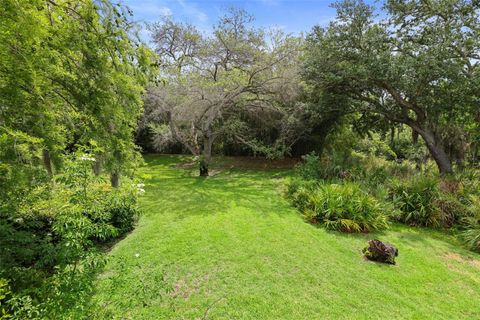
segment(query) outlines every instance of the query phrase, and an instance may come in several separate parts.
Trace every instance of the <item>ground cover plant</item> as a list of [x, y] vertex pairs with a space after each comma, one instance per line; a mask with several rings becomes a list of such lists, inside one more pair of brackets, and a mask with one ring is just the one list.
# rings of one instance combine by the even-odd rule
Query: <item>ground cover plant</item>
[[369, 232], [375, 230], [385, 229], [388, 225], [386, 212], [389, 208], [373, 196], [363, 191], [360, 184], [349, 182], [341, 184], [328, 184], [302, 183], [296, 182], [290, 182], [287, 193], [295, 206], [301, 209], [303, 214], [307, 220], [313, 223], [319, 223], [323, 225], [328, 229], [349, 232]]

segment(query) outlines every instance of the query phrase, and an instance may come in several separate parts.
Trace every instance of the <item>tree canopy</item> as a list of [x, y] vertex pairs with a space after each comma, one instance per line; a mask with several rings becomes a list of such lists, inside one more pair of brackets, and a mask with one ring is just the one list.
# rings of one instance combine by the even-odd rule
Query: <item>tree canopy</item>
[[174, 22], [168, 18], [151, 26], [156, 47], [165, 81], [159, 85], [150, 89], [147, 98], [147, 105], [150, 110], [150, 118], [167, 125], [157, 132], [160, 136], [158, 140], [165, 143], [172, 139], [183, 144], [193, 154], [201, 157], [202, 174], [207, 174], [214, 141], [222, 135], [239, 141], [259, 152], [268, 153], [275, 149], [287, 148], [296, 138], [291, 133], [296, 121], [287, 122], [281, 127], [273, 149], [248, 134], [248, 123], [242, 121], [245, 117], [256, 118], [262, 121], [262, 115], [276, 120], [289, 118], [293, 113], [286, 112], [286, 108], [292, 110], [298, 108], [296, 100], [299, 95], [297, 64], [300, 45], [300, 39], [287, 36], [278, 31], [272, 31], [269, 35], [265, 30], [253, 28], [249, 24], [253, 18], [242, 10], [232, 9], [218, 21], [211, 36], [203, 35], [191, 25]]
[[142, 93], [150, 74], [151, 53], [134, 35], [136, 26], [128, 20], [129, 13], [125, 8], [103, 1], [84, 0], [75, 2], [59, 0], [12, 1], [8, 0], [2, 3], [0, 29], [0, 129], [4, 141], [16, 140], [19, 136], [36, 139], [43, 152], [43, 159], [47, 170], [52, 173], [51, 158], [60, 166], [60, 156], [75, 145], [88, 145], [97, 150], [99, 160], [106, 162], [109, 172], [119, 172], [131, 165], [135, 152], [132, 136], [138, 119], [142, 112]]
[[[374, 8], [361, 1], [348, 0], [336, 3], [337, 17], [327, 28], [315, 27], [307, 40], [304, 76], [307, 82], [324, 97], [331, 96], [348, 98], [348, 102], [339, 111], [343, 113], [357, 112], [378, 114], [392, 122], [405, 124], [422, 137], [442, 174], [452, 172], [452, 154], [447, 153], [446, 144], [455, 136], [460, 136], [478, 124], [473, 117], [478, 112], [479, 92], [480, 33], [479, 4], [475, 1], [430, 1], [388, 0], [384, 7], [387, 16], [380, 20], [374, 14]], [[321, 108], [336, 109], [335, 105], [324, 103]], [[465, 146], [457, 145], [459, 149]]]

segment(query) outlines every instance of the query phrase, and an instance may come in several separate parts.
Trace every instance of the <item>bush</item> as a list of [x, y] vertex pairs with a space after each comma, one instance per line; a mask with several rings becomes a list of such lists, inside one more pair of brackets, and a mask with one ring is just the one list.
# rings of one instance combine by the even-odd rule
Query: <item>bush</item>
[[399, 210], [393, 218], [401, 222], [414, 226], [443, 227], [451, 227], [460, 224], [471, 215], [469, 195], [465, 193], [462, 183], [456, 180], [440, 180], [426, 176], [419, 176], [401, 181], [397, 180], [392, 182], [389, 188], [389, 195], [393, 202]]
[[316, 152], [312, 152], [303, 156], [302, 157], [303, 162], [297, 167], [297, 171], [300, 177], [306, 180], [317, 179], [322, 178], [322, 165], [320, 162], [320, 156], [315, 153]]
[[475, 224], [471, 224], [473, 225], [461, 233], [462, 236], [465, 241], [465, 242], [470, 249], [471, 250], [475, 251], [480, 252], [480, 221], [479, 221]]
[[311, 180], [294, 179], [287, 181], [287, 188], [286, 195], [287, 199], [291, 202], [293, 206], [300, 210], [302, 213], [306, 208], [310, 196], [315, 189], [318, 188], [319, 184], [316, 180]]
[[[123, 234], [132, 230], [133, 230], [135, 224], [139, 215], [140, 214], [136, 203], [136, 199], [135, 190], [126, 189], [114, 191], [111, 197], [107, 206], [107, 210], [111, 217], [109, 223], [119, 230], [120, 234]], [[143, 185], [139, 184], [138, 187], [142, 190]]]
[[415, 165], [408, 161], [389, 161], [381, 157], [353, 151], [346, 156], [345, 154], [332, 153], [321, 157], [314, 153], [303, 156], [303, 161], [296, 169], [298, 176], [306, 180], [325, 180], [329, 181], [336, 180], [357, 181], [361, 182], [367, 186], [375, 188], [379, 184], [383, 184], [392, 176], [404, 177], [413, 175], [415, 171]]
[[79, 303], [83, 298], [85, 302], [91, 290], [95, 272], [106, 262], [98, 249], [98, 243], [109, 240], [133, 229], [138, 214], [137, 203], [137, 196], [143, 192], [142, 185], [134, 184], [126, 178], [118, 189], [111, 188], [105, 178], [95, 176], [92, 169], [93, 159], [84, 153], [66, 157], [63, 162], [62, 171], [47, 181], [42, 175], [27, 187], [16, 175], [8, 175], [0, 180], [0, 185], [8, 186], [8, 193], [3, 193], [0, 198], [0, 277], [9, 280], [9, 287], [0, 282], [0, 320], [5, 305], [5, 314], [11, 313], [14, 318], [22, 319], [41, 318], [61, 318], [64, 313], [86, 303]]
[[385, 228], [388, 226], [386, 215], [383, 213], [385, 206], [374, 197], [362, 191], [360, 184], [348, 182], [343, 184], [325, 184], [315, 188], [299, 187], [291, 198], [293, 205], [303, 212], [308, 221], [322, 224], [328, 229], [346, 232], [368, 232]]
[[402, 181], [398, 180], [391, 182], [389, 193], [394, 205], [399, 209], [393, 217], [394, 219], [406, 224], [414, 226], [424, 226], [437, 227], [442, 225], [442, 215], [435, 201], [440, 198], [440, 193], [438, 180], [428, 177], [419, 176]]
[[0, 279], [0, 320], [9, 319], [13, 317], [13, 316], [10, 309], [9, 302], [12, 292], [11, 292], [9, 284], [7, 279], [1, 278]]
[[475, 251], [480, 252], [480, 197], [471, 195], [470, 200], [470, 216], [465, 218], [465, 230], [461, 234], [463, 239], [470, 249]]

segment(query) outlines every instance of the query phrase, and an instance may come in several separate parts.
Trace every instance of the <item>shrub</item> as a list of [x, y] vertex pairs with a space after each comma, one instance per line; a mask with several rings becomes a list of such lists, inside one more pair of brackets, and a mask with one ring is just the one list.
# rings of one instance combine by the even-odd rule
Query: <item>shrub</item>
[[5, 278], [0, 278], [0, 320], [9, 319], [13, 317], [13, 316], [9, 307], [9, 300], [12, 293], [9, 285], [8, 280], [4, 279]]
[[470, 249], [474, 251], [480, 252], [480, 222], [479, 220], [476, 224], [472, 224], [472, 226], [463, 231], [461, 235]]
[[392, 182], [389, 188], [389, 194], [394, 203], [399, 210], [393, 218], [404, 223], [415, 226], [442, 227], [451, 227], [463, 223], [463, 221], [472, 215], [471, 206], [470, 195], [466, 193], [463, 187], [463, 183], [457, 180], [440, 180], [430, 177], [419, 176], [401, 181], [397, 180]]
[[[0, 185], [8, 186], [8, 193], [1, 193], [0, 202], [0, 277], [9, 280], [9, 288], [0, 282], [0, 320], [2, 316], [2, 306], [17, 319], [46, 318], [61, 318], [61, 314], [73, 309], [81, 299], [87, 299], [94, 279], [94, 272], [104, 264], [104, 258], [96, 246], [99, 242], [108, 240], [133, 229], [138, 212], [137, 205], [137, 197], [143, 190], [140, 185], [134, 184], [125, 177], [120, 188], [114, 189], [109, 185], [104, 177], [97, 177], [93, 174], [91, 157], [83, 153], [65, 157], [62, 170], [51, 179], [44, 180], [43, 175], [26, 188], [21, 180], [15, 175], [9, 175], [0, 179]], [[2, 297], [4, 294], [9, 289], [8, 306]]]
[[312, 152], [303, 156], [302, 155], [303, 162], [297, 167], [297, 171], [300, 177], [306, 180], [316, 179], [320, 179], [322, 176], [321, 169], [322, 165], [320, 162], [320, 156], [315, 153], [316, 152]]
[[394, 219], [407, 224], [417, 226], [429, 226], [434, 227], [442, 225], [442, 215], [436, 203], [440, 196], [439, 184], [435, 178], [419, 176], [402, 181], [398, 180], [392, 182], [390, 186], [389, 194], [396, 207], [399, 209], [393, 217]]
[[342, 184], [327, 184], [314, 188], [299, 187], [293, 195], [291, 199], [293, 205], [303, 212], [307, 220], [324, 225], [328, 229], [346, 232], [369, 232], [375, 230], [386, 228], [388, 224], [386, 215], [383, 213], [385, 206], [374, 197], [364, 192], [359, 184], [349, 182]]
[[312, 192], [317, 188], [319, 184], [316, 180], [312, 180], [293, 179], [288, 181], [287, 182], [287, 187], [286, 196], [289, 201], [298, 209], [303, 212], [306, 208], [309, 198]]
[[[118, 229], [121, 234], [132, 231], [139, 215], [139, 211], [136, 202], [136, 197], [135, 190], [127, 189], [120, 189], [113, 192], [111, 197], [107, 206], [107, 210], [110, 214], [111, 217], [110, 220], [111, 225]], [[140, 188], [144, 185], [136, 185], [142, 190], [144, 190]]]
[[470, 200], [470, 216], [465, 218], [465, 230], [461, 234], [462, 238], [469, 247], [472, 250], [480, 252], [480, 197], [471, 195]]

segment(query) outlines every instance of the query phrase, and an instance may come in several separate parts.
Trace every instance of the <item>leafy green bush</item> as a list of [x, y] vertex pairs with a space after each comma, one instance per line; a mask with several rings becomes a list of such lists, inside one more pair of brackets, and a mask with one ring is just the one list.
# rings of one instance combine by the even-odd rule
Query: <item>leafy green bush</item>
[[104, 177], [95, 176], [92, 169], [93, 160], [88, 154], [78, 153], [64, 158], [62, 170], [49, 180], [42, 177], [27, 188], [22, 180], [15, 180], [17, 176], [13, 174], [3, 178], [0, 182], [8, 187], [9, 192], [0, 197], [0, 277], [9, 280], [11, 292], [8, 301], [8, 310], [12, 313], [14, 318], [24, 319], [37, 318], [59, 318], [77, 306], [87, 303], [78, 303], [83, 299], [87, 300], [93, 282], [95, 271], [104, 264], [104, 259], [96, 244], [109, 240], [133, 229], [138, 214], [137, 203], [138, 195], [143, 192], [142, 186], [124, 178], [122, 185], [118, 188], [112, 188]]
[[332, 152], [321, 157], [314, 153], [307, 154], [303, 158], [304, 161], [296, 168], [298, 176], [306, 180], [310, 180], [314, 179], [332, 181], [338, 180], [355, 181], [361, 182], [369, 187], [374, 187], [387, 181], [393, 176], [402, 177], [406, 177], [413, 176], [415, 172], [415, 165], [408, 161], [390, 161], [378, 156], [352, 151], [347, 156], [343, 153], [338, 153]]
[[460, 224], [471, 215], [470, 202], [461, 182], [454, 180], [440, 180], [436, 178], [425, 176], [418, 176], [409, 179], [393, 181], [389, 187], [389, 191], [390, 197], [399, 210], [393, 218], [399, 221], [410, 225], [434, 227], [450, 227]]
[[[135, 189], [127, 188], [129, 189], [124, 188], [112, 193], [108, 205], [107, 209], [111, 216], [110, 221], [111, 225], [112, 225], [119, 230], [120, 234], [122, 234], [133, 230], [135, 223], [140, 213], [139, 212], [137, 205], [136, 193]], [[144, 184], [137, 184], [136, 187], [142, 192]]]
[[297, 167], [297, 171], [300, 177], [306, 180], [316, 179], [320, 179], [322, 176], [322, 165], [320, 162], [320, 156], [315, 153], [316, 152], [312, 152], [303, 156], [302, 157], [303, 162]]
[[440, 196], [439, 183], [437, 179], [423, 176], [418, 176], [411, 179], [403, 180], [396, 180], [391, 183], [389, 192], [392, 200], [396, 207], [399, 209], [393, 217], [395, 219], [406, 224], [418, 226], [427, 226], [436, 227], [442, 225], [442, 215], [436, 203]]
[[286, 196], [289, 201], [298, 209], [303, 212], [306, 208], [309, 198], [312, 192], [317, 188], [319, 184], [316, 180], [311, 180], [294, 179], [287, 181], [287, 187]]
[[300, 187], [294, 192], [290, 198], [293, 205], [303, 212], [307, 220], [324, 225], [328, 229], [346, 232], [369, 232], [375, 230], [386, 228], [388, 225], [387, 218], [384, 213], [385, 207], [383, 203], [379, 201], [374, 197], [364, 192], [359, 184], [355, 183], [347, 182], [342, 184], [324, 184], [316, 188]]
[[475, 222], [477, 223], [472, 223], [471, 227], [467, 228], [466, 230], [462, 232], [462, 236], [469, 248], [474, 251], [480, 252], [480, 221]]
[[1, 278], [0, 279], [0, 320], [4, 320], [12, 318], [13, 316], [11, 312], [9, 304], [9, 300], [11, 296], [12, 293], [7, 279]]
[[465, 229], [461, 234], [462, 238], [469, 247], [472, 250], [480, 252], [480, 197], [473, 195], [470, 198], [470, 216], [466, 217], [464, 221]]

